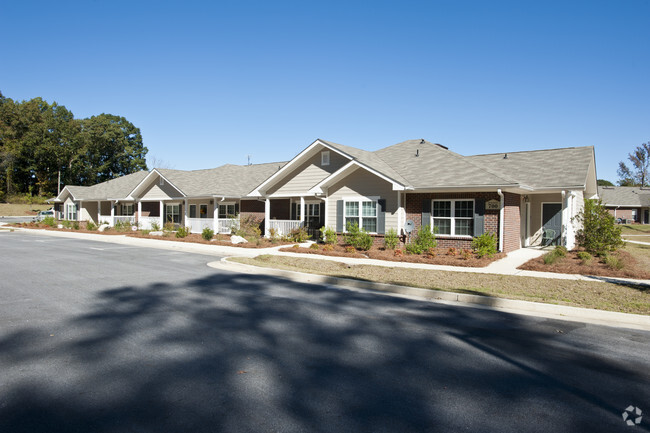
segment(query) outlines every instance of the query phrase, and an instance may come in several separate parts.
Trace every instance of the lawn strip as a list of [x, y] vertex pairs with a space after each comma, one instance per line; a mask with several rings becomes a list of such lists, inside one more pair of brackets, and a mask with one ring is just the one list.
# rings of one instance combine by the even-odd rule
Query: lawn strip
[[650, 287], [631, 284], [626, 285], [598, 282], [552, 279], [528, 277], [416, 269], [408, 268], [367, 265], [352, 265], [324, 260], [280, 256], [262, 255], [255, 258], [231, 258], [230, 260], [241, 263], [265, 267], [337, 277], [461, 293], [546, 303], [637, 314], [650, 315]]

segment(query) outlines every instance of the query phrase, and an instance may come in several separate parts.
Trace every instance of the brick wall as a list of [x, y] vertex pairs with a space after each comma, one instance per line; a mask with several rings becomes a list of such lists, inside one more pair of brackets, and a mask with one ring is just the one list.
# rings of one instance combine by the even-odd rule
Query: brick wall
[[[615, 217], [618, 219], [619, 218], [633, 220], [638, 222], [639, 220], [640, 210], [631, 208], [617, 208], [615, 212], [613, 208], [607, 208], [608, 211], [613, 217], [615, 213]], [[636, 210], [636, 216], [633, 214]]]
[[260, 222], [264, 220], [265, 214], [265, 204], [263, 201], [255, 200], [241, 200], [240, 205], [240, 218], [250, 218], [256, 222]]
[[[467, 199], [500, 200], [500, 196], [496, 192], [458, 193], [412, 193], [406, 194], [406, 218], [414, 221], [417, 230], [422, 224], [422, 205], [424, 200], [441, 199]], [[504, 193], [504, 218], [506, 222], [504, 233], [504, 251], [508, 252], [519, 248], [520, 218], [519, 210], [520, 196], [515, 194]], [[438, 246], [442, 248], [453, 248], [471, 249], [471, 239], [459, 237], [438, 237]], [[485, 210], [484, 219], [484, 231], [494, 233], [499, 236], [499, 210]]]

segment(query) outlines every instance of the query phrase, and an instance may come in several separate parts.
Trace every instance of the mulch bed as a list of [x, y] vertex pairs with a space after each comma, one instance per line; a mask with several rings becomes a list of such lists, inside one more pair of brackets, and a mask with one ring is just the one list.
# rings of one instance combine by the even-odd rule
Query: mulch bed
[[624, 263], [623, 269], [618, 270], [610, 267], [599, 258], [595, 257], [587, 264], [583, 264], [581, 259], [577, 256], [578, 251], [574, 250], [567, 253], [566, 257], [560, 258], [553, 264], [545, 264], [543, 260], [543, 256], [533, 259], [520, 266], [518, 269], [536, 271], [600, 276], [625, 278], [644, 279], [650, 279], [650, 272], [640, 268], [634, 257], [629, 253], [623, 250], [619, 250], [612, 254], [618, 256]]
[[319, 245], [318, 249], [298, 247], [289, 247], [281, 248], [280, 251], [298, 253], [339, 257], [362, 258], [367, 258], [387, 261], [430, 264], [469, 267], [484, 267], [497, 260], [506, 256], [502, 253], [494, 255], [490, 258], [484, 257], [480, 259], [473, 255], [467, 258], [460, 257], [460, 254], [454, 255], [448, 254], [449, 249], [436, 249], [436, 255], [413, 255], [401, 250], [403, 255], [396, 254], [394, 250], [388, 250], [383, 248], [373, 247], [367, 251], [361, 251], [347, 252], [345, 246], [341, 245], [335, 245], [332, 250], [323, 249], [324, 245]]
[[105, 235], [121, 235], [138, 238], [152, 239], [170, 241], [196, 243], [211, 245], [216, 245], [237, 247], [244, 248], [253, 248], [257, 249], [273, 247], [281, 245], [289, 245], [293, 242], [271, 241], [262, 237], [257, 240], [239, 244], [234, 244], [230, 242], [230, 236], [221, 234], [216, 235], [211, 241], [204, 240], [200, 234], [190, 234], [184, 238], [177, 238], [173, 232], [162, 236], [154, 236], [137, 231], [126, 230], [120, 231], [111, 229], [101, 232], [97, 230], [90, 230], [86, 229], [85, 223], [81, 222], [78, 230], [70, 228], [58, 228], [35, 222], [28, 223], [18, 223], [12, 224], [12, 226], [26, 228], [54, 231], [85, 233]]

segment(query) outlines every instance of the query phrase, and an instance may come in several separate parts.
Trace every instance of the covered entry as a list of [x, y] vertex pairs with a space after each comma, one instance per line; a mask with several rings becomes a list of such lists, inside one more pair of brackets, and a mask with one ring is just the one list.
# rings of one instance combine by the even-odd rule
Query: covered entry
[[542, 203], [542, 245], [561, 245], [562, 223], [562, 203]]

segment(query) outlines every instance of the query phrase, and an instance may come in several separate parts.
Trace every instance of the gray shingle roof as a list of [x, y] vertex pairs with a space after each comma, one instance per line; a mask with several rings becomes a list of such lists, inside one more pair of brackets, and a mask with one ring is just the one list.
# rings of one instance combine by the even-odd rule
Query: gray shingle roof
[[495, 172], [506, 173], [510, 177], [516, 179], [519, 183], [535, 188], [547, 188], [585, 185], [589, 169], [593, 156], [593, 146], [577, 147], [507, 153], [507, 159], [503, 153], [469, 156], [465, 157], [478, 166], [486, 168]]
[[406, 180], [406, 186], [417, 188], [456, 187], [473, 186], [503, 186], [516, 185], [517, 181], [501, 173], [497, 173], [487, 168], [483, 168], [475, 164], [470, 160], [439, 145], [418, 139], [405, 141], [374, 152], [375, 155], [379, 157], [388, 164]]
[[608, 187], [598, 186], [598, 194], [604, 204], [610, 206], [618, 206], [643, 207], [650, 206], [650, 188], [630, 187]]
[[230, 197], [241, 197], [246, 195], [283, 166], [287, 162], [274, 162], [276, 163], [256, 164], [243, 166], [228, 164], [211, 169], [189, 171], [165, 169], [157, 169], [160, 173], [187, 196], [193, 197], [216, 195]]
[[119, 199], [124, 198], [147, 176], [148, 172], [143, 170], [135, 173], [123, 176], [107, 181], [91, 186], [78, 186], [70, 185], [66, 186], [76, 200], [96, 200]]

